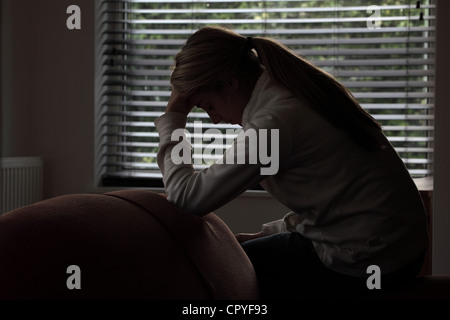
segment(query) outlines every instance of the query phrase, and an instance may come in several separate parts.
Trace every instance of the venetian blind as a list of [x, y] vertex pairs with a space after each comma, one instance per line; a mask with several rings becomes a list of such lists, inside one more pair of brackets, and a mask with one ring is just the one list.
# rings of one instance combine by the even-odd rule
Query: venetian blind
[[[380, 121], [386, 134], [414, 177], [431, 175], [433, 159], [434, 15], [435, 6], [432, 1], [369, 1], [354, 0], [338, 1], [285, 1], [177, 0], [155, 1], [134, 0], [130, 1], [101, 1], [98, 7], [98, 76], [97, 131], [98, 173], [107, 184], [161, 177], [156, 161], [159, 140], [153, 121], [163, 113], [170, 95], [169, 78], [174, 57], [188, 37], [199, 28], [206, 25], [225, 25], [246, 36], [265, 36], [277, 39], [321, 68], [329, 72], [350, 89], [361, 105]], [[193, 138], [194, 158], [202, 157], [204, 163], [195, 165], [196, 169], [204, 168], [221, 155], [216, 150], [208, 160], [202, 153], [210, 142], [196, 143], [203, 137], [201, 132], [213, 128], [223, 130], [240, 127], [226, 124], [213, 125], [201, 109], [194, 109], [189, 116], [187, 128]]]

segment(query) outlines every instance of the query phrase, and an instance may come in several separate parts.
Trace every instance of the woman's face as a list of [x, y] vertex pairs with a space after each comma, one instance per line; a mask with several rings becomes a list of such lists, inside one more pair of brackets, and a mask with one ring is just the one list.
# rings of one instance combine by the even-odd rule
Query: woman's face
[[243, 112], [248, 102], [249, 98], [244, 91], [240, 89], [238, 85], [231, 85], [222, 92], [208, 91], [204, 90], [198, 91], [190, 97], [190, 102], [200, 108], [206, 111], [214, 124], [222, 122], [241, 125]]
[[213, 123], [216, 124], [220, 122], [235, 124], [240, 124], [242, 119], [242, 113], [245, 106], [243, 107], [236, 105], [236, 102], [232, 103], [233, 99], [210, 91], [195, 94], [191, 99], [191, 100], [197, 107], [202, 109], [207, 112]]

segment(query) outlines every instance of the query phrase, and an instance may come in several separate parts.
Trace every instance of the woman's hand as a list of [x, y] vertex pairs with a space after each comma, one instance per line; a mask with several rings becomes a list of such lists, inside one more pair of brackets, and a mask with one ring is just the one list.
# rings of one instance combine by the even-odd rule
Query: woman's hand
[[264, 236], [262, 232], [258, 232], [260, 233], [240, 233], [235, 235], [235, 237], [239, 243], [254, 239], [256, 239]]
[[166, 107], [166, 113], [169, 112], [178, 112], [187, 115], [191, 111], [194, 106], [194, 105], [189, 99], [190, 96], [186, 94], [181, 94], [174, 90], [173, 89], [168, 103]]

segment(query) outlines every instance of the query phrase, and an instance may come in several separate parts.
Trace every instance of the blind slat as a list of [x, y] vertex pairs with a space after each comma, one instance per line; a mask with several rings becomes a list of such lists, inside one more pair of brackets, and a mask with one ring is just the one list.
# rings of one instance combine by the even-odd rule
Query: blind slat
[[[393, 65], [397, 66], [400, 65], [417, 66], [434, 64], [434, 59], [358, 59], [360, 60], [355, 59], [337, 60], [323, 61], [319, 60], [309, 59], [311, 63], [321, 67], [326, 66], [335, 66], [339, 67], [354, 66], [382, 66]], [[172, 66], [173, 62], [169, 60], [161, 59], [138, 59], [124, 60], [114, 59], [114, 65], [121, 65], [130, 67], [134, 67], [138, 66], [142, 67], [151, 66]]]
[[[351, 44], [355, 45], [372, 44], [399, 44], [432, 43], [436, 40], [433, 36], [427, 37], [414, 37], [416, 36], [406, 37], [395, 36], [376, 38], [377, 37], [361, 38], [351, 38], [343, 37], [339, 38], [333, 37], [329, 37], [329, 33], [323, 33], [327, 36], [323, 38], [311, 38], [283, 39], [277, 39], [282, 43], [289, 46], [292, 45], [330, 45], [335, 47], [339, 44]], [[139, 39], [106, 39], [104, 42], [105, 45], [116, 45], [139, 46], [155, 45], [168, 46], [177, 46], [179, 49], [185, 41], [184, 39], [171, 39], [163, 40], [157, 39], [153, 40]], [[253, 33], [248, 31], [244, 34], [251, 34]], [[433, 31], [433, 29], [423, 30], [426, 31]]]
[[[293, 50], [298, 54], [311, 57], [311, 56], [342, 55], [362, 56], [369, 55], [399, 55], [422, 54], [434, 53], [434, 49], [430, 48], [394, 48], [360, 49], [343, 49], [332, 47], [328, 49], [325, 48], [320, 50], [309, 49], [297, 50]], [[131, 49], [123, 50], [111, 49], [106, 51], [106, 53], [115, 56], [127, 55], [127, 57], [140, 56], [165, 56], [172, 57], [179, 51], [175, 49], [146, 49], [148, 50], [140, 49]]]
[[[327, 28], [311, 29], [289, 28], [284, 29], [265, 29], [265, 34], [278, 35], [288, 34], [305, 35], [315, 35], [320, 34], [329, 35], [330, 33], [336, 35], [345, 35], [357, 33], [367, 33], [367, 28]], [[194, 32], [190, 29], [177, 29], [126, 29], [110, 31], [108, 32], [113, 34], [134, 35], [186, 35], [188, 36]], [[387, 27], [383, 29], [375, 29], [371, 30], [371, 34], [382, 33], [399, 33], [420, 32], [433, 31], [433, 28], [423, 27], [415, 27], [391, 28]], [[256, 34], [260, 33], [260, 29], [235, 29], [235, 31], [244, 35], [249, 34]], [[392, 41], [388, 39], [382, 39], [388, 43], [392, 43]], [[260, 23], [264, 23], [264, 21], [260, 21]]]
[[[112, 10], [108, 10], [109, 13], [122, 13], [145, 14], [170, 14], [179, 13], [184, 14], [207, 13], [228, 13], [232, 14], [241, 13], [293, 13], [291, 12], [300, 13], [338, 13], [351, 11], [352, 12], [361, 11], [366, 17], [368, 5], [363, 6], [347, 6], [343, 7], [339, 6], [321, 7], [302, 7], [298, 8], [292, 7], [282, 7], [278, 8], [273, 6], [269, 7], [253, 8], [238, 8], [220, 9], [208, 8], [200, 9], [199, 7], [195, 8], [181, 9], [140, 9], [128, 10], [124, 9]], [[416, 6], [404, 5], [385, 5], [377, 7], [380, 9], [380, 14], [387, 10], [403, 10], [412, 9]], [[421, 5], [421, 9], [430, 9], [435, 8], [435, 5]], [[215, 3], [211, 1], [205, 1], [208, 4]], [[237, 3], [237, 1], [228, 1], [232, 3]], [[420, 17], [410, 17], [413, 19], [417, 19]], [[195, 1], [198, 3], [203, 3], [200, 1]], [[278, 1], [273, 1], [274, 5]], [[175, 3], [170, 1], [168, 3]]]

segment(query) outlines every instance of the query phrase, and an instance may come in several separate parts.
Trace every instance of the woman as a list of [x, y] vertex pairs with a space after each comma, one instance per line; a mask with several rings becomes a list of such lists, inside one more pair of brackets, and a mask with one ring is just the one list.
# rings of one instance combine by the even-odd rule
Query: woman
[[[380, 268], [382, 289], [397, 285], [415, 277], [420, 270], [428, 243], [425, 214], [419, 193], [402, 161], [384, 135], [380, 126], [357, 102], [349, 91], [328, 74], [299, 57], [277, 42], [266, 38], [247, 38], [227, 29], [216, 27], [205, 27], [193, 34], [175, 58], [175, 67], [171, 76], [172, 92], [165, 114], [154, 121], [160, 136], [160, 147], [157, 158], [169, 200], [179, 207], [199, 215], [213, 211], [259, 183], [275, 198], [292, 210], [275, 227], [269, 224], [268, 228], [277, 231], [237, 237], [255, 267], [263, 298], [275, 298], [367, 292], [368, 267], [373, 266]], [[261, 175], [262, 161], [255, 164], [220, 161], [199, 172], [195, 172], [190, 164], [175, 164], [172, 158], [172, 150], [180, 141], [172, 141], [171, 136], [175, 129], [185, 128], [187, 115], [194, 106], [204, 109], [215, 124], [221, 121], [240, 124], [244, 131], [276, 130], [279, 138], [267, 143], [277, 143], [279, 168], [275, 175]], [[247, 153], [253, 152], [244, 137], [239, 136], [224, 157], [237, 157], [234, 151], [243, 146]]]

